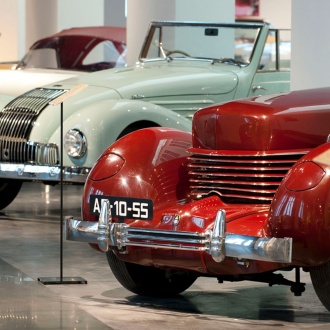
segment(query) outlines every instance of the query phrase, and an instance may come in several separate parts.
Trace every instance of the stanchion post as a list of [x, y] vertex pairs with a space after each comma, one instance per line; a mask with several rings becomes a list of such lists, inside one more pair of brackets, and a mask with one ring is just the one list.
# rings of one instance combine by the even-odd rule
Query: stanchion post
[[56, 284], [87, 284], [87, 282], [84, 278], [80, 277], [64, 277], [63, 274], [63, 215], [63, 211], [64, 207], [63, 202], [63, 168], [64, 170], [63, 161], [63, 124], [64, 118], [63, 102], [86, 87], [88, 85], [81, 84], [69, 91], [63, 94], [49, 103], [51, 105], [60, 105], [60, 277], [39, 277], [38, 281], [45, 285]]

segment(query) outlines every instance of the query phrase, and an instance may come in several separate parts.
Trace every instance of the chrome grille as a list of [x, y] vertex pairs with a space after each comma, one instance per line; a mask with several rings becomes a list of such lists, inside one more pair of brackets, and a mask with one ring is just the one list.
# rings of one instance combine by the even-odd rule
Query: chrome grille
[[208, 194], [213, 191], [219, 194], [224, 202], [229, 203], [270, 203], [280, 183], [288, 171], [298, 159], [308, 152], [306, 151], [299, 151], [287, 153], [274, 153], [270, 152], [261, 154], [257, 153], [243, 154], [204, 154], [194, 154], [189, 157], [190, 179], [190, 187], [192, 196], [199, 197]]
[[58, 155], [57, 146], [30, 142], [28, 141], [30, 133], [34, 124], [42, 110], [53, 100], [67, 91], [60, 89], [37, 88], [26, 93], [12, 100], [0, 113], [0, 162], [23, 163], [48, 164], [54, 164], [58, 163]]

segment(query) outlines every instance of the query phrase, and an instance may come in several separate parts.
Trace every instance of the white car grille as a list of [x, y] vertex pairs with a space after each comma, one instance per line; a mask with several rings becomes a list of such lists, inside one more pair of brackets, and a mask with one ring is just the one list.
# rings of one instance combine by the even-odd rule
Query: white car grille
[[34, 124], [42, 110], [47, 106], [49, 102], [56, 98], [65, 92], [65, 90], [59, 89], [55, 89], [37, 88], [26, 93], [12, 100], [0, 113], [0, 162], [16, 163], [45, 164], [49, 165], [58, 164], [58, 149], [56, 145], [52, 144], [45, 144], [29, 141], [29, 136]]

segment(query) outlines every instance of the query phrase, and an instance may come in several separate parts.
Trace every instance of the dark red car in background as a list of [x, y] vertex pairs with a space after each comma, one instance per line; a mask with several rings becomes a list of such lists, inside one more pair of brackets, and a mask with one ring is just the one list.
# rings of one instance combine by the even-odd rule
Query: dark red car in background
[[9, 70], [0, 70], [0, 93], [10, 95], [17, 96], [34, 88], [57, 82], [66, 79], [86, 74], [87, 73], [111, 68], [126, 67], [126, 28], [122, 27], [104, 26], [92, 26], [90, 27], [78, 27], [66, 29], [59, 32], [36, 41], [20, 61]]
[[[80, 27], [65, 29], [55, 34], [37, 41], [32, 45], [27, 53], [18, 64], [16, 69], [36, 68], [74, 70], [85, 71], [89, 72], [116, 67], [121, 67], [126, 65], [126, 28], [110, 26], [93, 26], [89, 27]], [[99, 50], [95, 49], [99, 46]], [[98, 60], [102, 57], [102, 61]], [[91, 60], [94, 56], [94, 61]]]

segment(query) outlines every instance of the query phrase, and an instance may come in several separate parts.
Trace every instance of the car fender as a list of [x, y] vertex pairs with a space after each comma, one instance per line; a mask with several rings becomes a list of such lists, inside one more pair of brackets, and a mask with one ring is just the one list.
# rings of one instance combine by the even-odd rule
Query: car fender
[[8, 103], [14, 99], [14, 96], [4, 94], [0, 94], [0, 109], [3, 109]]
[[93, 167], [86, 181], [83, 196], [83, 204], [82, 206], [83, 218], [87, 220], [96, 221], [90, 213], [90, 195], [95, 194], [107, 196], [116, 196], [142, 198], [152, 199], [154, 206], [154, 211], [161, 209], [164, 205], [175, 204], [187, 198], [189, 189], [188, 170], [186, 164], [188, 160], [188, 155], [186, 151], [191, 145], [191, 133], [169, 128], [156, 127], [143, 129], [136, 131], [125, 136], [117, 141], [104, 151]]
[[293, 263], [304, 265], [317, 265], [322, 264], [330, 259], [330, 195], [329, 191], [330, 183], [330, 144], [326, 143], [314, 149], [296, 163], [286, 176], [278, 189], [271, 205], [270, 211], [269, 222], [275, 237], [292, 237], [293, 241]]
[[[105, 149], [119, 138], [124, 129], [135, 123], [140, 123], [136, 127], [132, 127], [132, 130], [149, 126], [158, 126], [174, 128], [185, 131], [191, 131], [191, 120], [183, 117], [172, 111], [151, 103], [133, 100], [105, 100], [84, 107], [80, 109], [67, 118], [63, 123], [63, 130], [64, 134], [71, 129], [79, 129], [86, 137], [88, 146], [88, 150], [84, 157], [77, 159], [70, 158], [64, 151], [63, 159], [64, 165], [70, 165], [91, 167]], [[60, 145], [59, 136], [60, 126], [50, 138], [49, 141]]]

